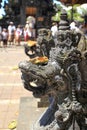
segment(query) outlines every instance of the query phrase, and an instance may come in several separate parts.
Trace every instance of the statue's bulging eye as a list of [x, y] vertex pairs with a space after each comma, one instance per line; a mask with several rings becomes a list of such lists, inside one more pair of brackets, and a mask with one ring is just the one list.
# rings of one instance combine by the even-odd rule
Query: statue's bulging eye
[[63, 41], [64, 40], [64, 36], [63, 35], [59, 35], [58, 38], [59, 41]]

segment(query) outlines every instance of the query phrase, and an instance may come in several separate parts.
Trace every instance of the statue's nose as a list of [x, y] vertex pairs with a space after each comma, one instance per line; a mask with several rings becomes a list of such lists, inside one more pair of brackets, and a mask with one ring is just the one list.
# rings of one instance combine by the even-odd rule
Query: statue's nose
[[19, 66], [20, 69], [23, 69], [27, 71], [28, 69], [29, 71], [29, 67], [30, 67], [28, 62], [26, 61], [21, 61], [18, 66]]

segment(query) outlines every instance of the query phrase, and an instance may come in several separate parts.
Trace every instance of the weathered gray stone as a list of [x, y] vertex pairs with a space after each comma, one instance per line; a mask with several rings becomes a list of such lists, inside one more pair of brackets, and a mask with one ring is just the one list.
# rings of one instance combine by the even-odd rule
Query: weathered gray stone
[[33, 129], [33, 125], [34, 125], [36, 121], [43, 112], [45, 109], [46, 108], [39, 108], [37, 107], [37, 103], [39, 100], [40, 99], [36, 99], [32, 97], [33, 98], [29, 97], [23, 97], [20, 99], [19, 114], [18, 121], [17, 130], [32, 130]]

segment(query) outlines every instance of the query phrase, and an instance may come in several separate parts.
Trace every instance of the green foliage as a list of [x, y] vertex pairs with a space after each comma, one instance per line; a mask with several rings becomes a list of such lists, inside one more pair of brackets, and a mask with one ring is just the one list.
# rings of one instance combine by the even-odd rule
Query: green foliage
[[[84, 17], [83, 19], [80, 13], [78, 13], [77, 8], [77, 7], [81, 6], [79, 4], [75, 4], [73, 7], [73, 10], [72, 9], [72, 8], [68, 10], [66, 10], [68, 15], [68, 18], [71, 22], [72, 16], [73, 15], [73, 20], [80, 22], [83, 22], [84, 21]], [[60, 17], [62, 6], [59, 11], [58, 9], [58, 11], [55, 16], [52, 17], [52, 20], [55, 21], [60, 21]], [[83, 14], [87, 14], [87, 10], [83, 10]], [[58, 8], [59, 10], [59, 5]], [[71, 13], [73, 12], [73, 14]]]
[[52, 21], [60, 21], [60, 16], [62, 7], [59, 3], [57, 6], [56, 4], [58, 11], [59, 12], [55, 13], [57, 14], [52, 17]]
[[72, 14], [73, 16], [73, 20], [80, 22], [83, 22], [84, 20], [81, 16], [77, 11], [73, 10], [73, 14], [72, 13], [72, 10], [69, 10], [67, 11], [68, 15], [68, 19], [71, 20]]
[[58, 13], [56, 13], [56, 15], [52, 17], [52, 21], [60, 21], [60, 15], [61, 11], [58, 11]]
[[77, 8], [78, 6], [79, 8], [80, 4], [77, 4], [73, 5], [73, 10], [77, 10]]

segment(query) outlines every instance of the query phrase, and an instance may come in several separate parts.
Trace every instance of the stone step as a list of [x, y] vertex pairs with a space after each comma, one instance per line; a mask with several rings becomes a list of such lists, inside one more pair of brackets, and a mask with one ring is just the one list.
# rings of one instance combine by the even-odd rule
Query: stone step
[[33, 97], [23, 97], [20, 99], [19, 114], [18, 121], [17, 130], [33, 130], [33, 126], [38, 119], [44, 111], [46, 108], [38, 108], [37, 105], [40, 100], [41, 99], [36, 99]]

